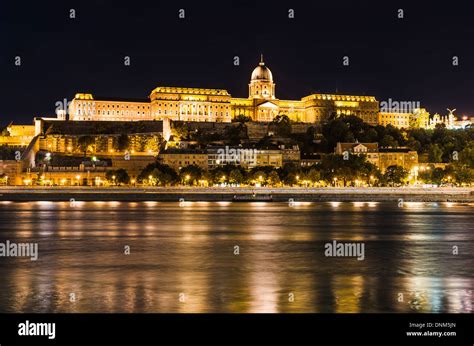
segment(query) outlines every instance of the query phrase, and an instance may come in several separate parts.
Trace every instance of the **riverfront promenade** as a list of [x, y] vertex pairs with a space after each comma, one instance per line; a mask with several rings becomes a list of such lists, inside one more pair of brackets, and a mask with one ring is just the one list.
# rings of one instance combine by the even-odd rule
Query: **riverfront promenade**
[[181, 201], [232, 201], [236, 200], [245, 201], [264, 201], [287, 202], [291, 200], [296, 202], [303, 201], [399, 201], [397, 200], [420, 202], [474, 202], [474, 188], [456, 188], [452, 187], [432, 188], [411, 187], [391, 188], [386, 187], [356, 188], [351, 187], [341, 188], [263, 188], [241, 187], [209, 187], [205, 188], [193, 187], [10, 187], [0, 187], [0, 201], [69, 201], [73, 199], [77, 201]]

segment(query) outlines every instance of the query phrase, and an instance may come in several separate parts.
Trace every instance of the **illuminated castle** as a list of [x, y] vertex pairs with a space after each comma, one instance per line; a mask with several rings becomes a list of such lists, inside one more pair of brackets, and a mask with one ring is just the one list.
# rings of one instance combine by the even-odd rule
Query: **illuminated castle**
[[[369, 124], [377, 125], [377, 115], [379, 111], [379, 102], [372, 96], [357, 96], [326, 94], [312, 94], [304, 97], [300, 100], [281, 100], [276, 97], [275, 86], [272, 73], [262, 59], [251, 75], [248, 98], [234, 98], [224, 89], [210, 89], [160, 86], [151, 91], [148, 99], [140, 100], [134, 100], [103, 98], [98, 98], [86, 93], [77, 93], [69, 106], [69, 119], [78, 121], [83, 120], [116, 121], [161, 120], [166, 119], [175, 120], [205, 122], [231, 122], [234, 117], [245, 116], [255, 121], [264, 122], [272, 121], [277, 115], [287, 115], [291, 120], [309, 123], [318, 123], [333, 115], [356, 115]], [[57, 114], [59, 118], [65, 119], [65, 112]]]

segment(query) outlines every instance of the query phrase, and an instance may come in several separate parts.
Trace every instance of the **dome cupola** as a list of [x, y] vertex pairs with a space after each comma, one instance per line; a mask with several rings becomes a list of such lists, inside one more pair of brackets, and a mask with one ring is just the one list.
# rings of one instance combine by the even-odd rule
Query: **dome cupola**
[[249, 98], [254, 99], [275, 99], [275, 85], [273, 81], [273, 76], [270, 70], [265, 64], [263, 60], [263, 55], [261, 55], [261, 59], [259, 65], [252, 71], [249, 87]]
[[251, 75], [251, 81], [256, 81], [261, 80], [273, 82], [273, 78], [272, 73], [270, 70], [265, 64], [263, 60], [263, 56], [262, 54], [261, 59], [261, 60], [259, 64], [253, 71]]

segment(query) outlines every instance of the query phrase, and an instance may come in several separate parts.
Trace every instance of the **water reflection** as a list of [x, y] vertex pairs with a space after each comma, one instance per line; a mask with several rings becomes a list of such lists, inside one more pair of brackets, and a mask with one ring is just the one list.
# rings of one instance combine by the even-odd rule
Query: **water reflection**
[[[396, 203], [305, 203], [289, 206], [285, 203], [171, 203], [82, 202], [72, 205], [68, 202], [0, 203], [0, 240], [39, 242], [39, 260], [0, 258], [0, 312], [342, 312], [472, 312], [474, 236], [472, 232], [472, 205], [451, 203], [427, 204], [423, 203], [407, 204], [400, 208]], [[324, 244], [333, 240], [365, 243], [365, 261], [352, 258], [332, 258], [324, 256]], [[452, 254], [453, 245], [461, 248], [458, 255]], [[124, 248], [129, 246], [130, 254], [125, 254]]]

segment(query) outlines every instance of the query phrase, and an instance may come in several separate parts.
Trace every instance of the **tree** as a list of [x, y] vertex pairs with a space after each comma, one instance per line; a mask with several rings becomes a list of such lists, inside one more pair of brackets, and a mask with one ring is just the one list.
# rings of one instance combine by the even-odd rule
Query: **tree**
[[229, 175], [229, 182], [232, 184], [242, 184], [244, 180], [244, 176], [240, 170], [236, 168], [231, 171]]
[[239, 114], [238, 116], [234, 117], [233, 121], [236, 122], [244, 123], [249, 122], [251, 121], [251, 117], [243, 115], [244, 114]]
[[314, 184], [321, 180], [321, 176], [320, 171], [314, 168], [310, 168], [310, 169], [305, 175], [305, 180], [308, 180], [314, 187]]
[[409, 172], [402, 167], [401, 166], [393, 165], [394, 166], [389, 166], [386, 170], [383, 176], [383, 179], [390, 185], [399, 185], [403, 183], [406, 179], [409, 173]]
[[110, 182], [115, 185], [129, 184], [130, 180], [130, 178], [127, 171], [126, 170], [121, 168], [122, 169], [112, 170], [108, 170], [106, 173], [106, 179]]
[[429, 147], [429, 151], [428, 156], [429, 162], [435, 163], [439, 163], [442, 162], [442, 158], [443, 152], [438, 144], [431, 144]]
[[446, 176], [445, 172], [446, 171], [441, 168], [437, 167], [439, 168], [434, 168], [431, 173], [431, 182], [435, 184], [440, 185], [445, 177]]
[[225, 128], [225, 139], [232, 144], [236, 145], [240, 143], [241, 139], [246, 139], [247, 137], [247, 128], [245, 124], [241, 123], [240, 124], [230, 125]]
[[471, 184], [474, 180], [474, 170], [464, 166], [460, 165], [455, 165], [454, 168], [454, 176], [457, 183], [462, 185], [463, 184]]
[[121, 134], [117, 139], [116, 148], [118, 151], [127, 151], [130, 145], [130, 141], [129, 136], [125, 134]]
[[281, 180], [284, 184], [288, 185], [292, 185], [296, 184], [298, 180], [297, 177], [302, 176], [302, 172], [300, 167], [293, 163], [287, 163], [280, 169], [279, 174]]
[[158, 163], [152, 163], [147, 165], [138, 176], [137, 179], [138, 182], [143, 183], [148, 182], [150, 185], [150, 175], [152, 184], [156, 184], [166, 186], [174, 184], [179, 182], [179, 177], [175, 170], [169, 166]]
[[394, 138], [393, 136], [389, 135], [385, 135], [380, 142], [380, 146], [383, 147], [398, 147], [398, 143]]
[[94, 137], [86, 135], [84, 136], [79, 137], [78, 142], [78, 146], [81, 152], [82, 151], [84, 153], [84, 157], [86, 156], [88, 151], [93, 151], [93, 146], [95, 142], [95, 141]]
[[277, 115], [273, 120], [271, 125], [275, 128], [275, 130], [276, 134], [280, 137], [290, 137], [292, 128], [291, 121], [287, 115]]
[[171, 130], [175, 141], [178, 141], [188, 139], [190, 135], [190, 132], [188, 128], [185, 123], [179, 122], [173, 122], [172, 125], [173, 123]]
[[182, 183], [186, 185], [188, 184], [192, 185], [196, 183], [197, 181], [201, 179], [203, 170], [198, 166], [196, 165], [190, 165], [182, 168], [179, 173], [180, 178]]
[[269, 173], [267, 179], [269, 185], [274, 186], [279, 186], [281, 183], [280, 177], [276, 171], [273, 171]]
[[459, 154], [459, 162], [467, 167], [471, 169], [474, 169], [474, 141], [471, 141]]
[[262, 186], [266, 182], [267, 174], [262, 170], [257, 170], [251, 173], [251, 178], [252, 182], [261, 184]]

